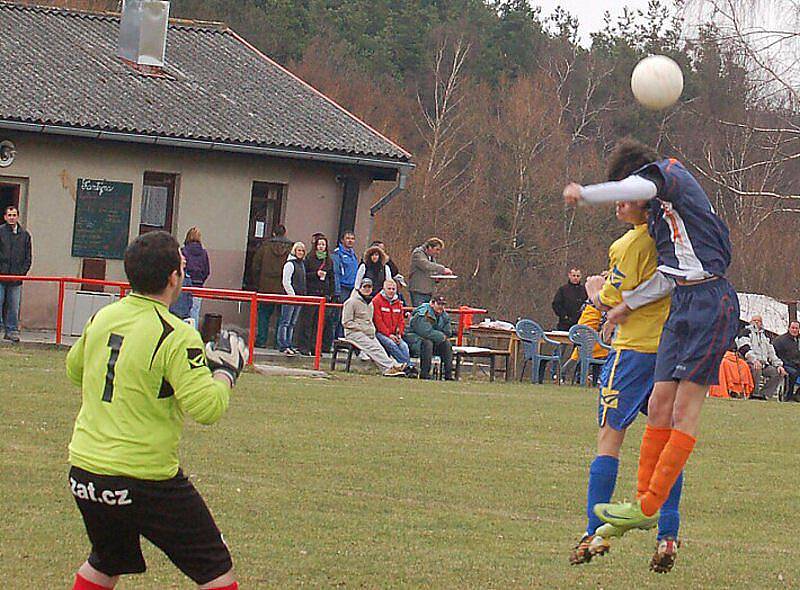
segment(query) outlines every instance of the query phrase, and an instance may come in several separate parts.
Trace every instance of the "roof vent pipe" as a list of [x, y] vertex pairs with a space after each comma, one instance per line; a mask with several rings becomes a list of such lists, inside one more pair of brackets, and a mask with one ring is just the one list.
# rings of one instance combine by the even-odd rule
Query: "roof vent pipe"
[[155, 67], [163, 67], [165, 54], [170, 3], [166, 1], [154, 0], [123, 0], [123, 5], [117, 56], [136, 64]]

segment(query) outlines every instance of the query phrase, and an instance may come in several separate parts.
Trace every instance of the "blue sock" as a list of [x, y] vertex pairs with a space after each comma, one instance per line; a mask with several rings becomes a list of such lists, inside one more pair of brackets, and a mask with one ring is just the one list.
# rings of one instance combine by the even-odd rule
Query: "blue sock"
[[682, 492], [683, 478], [683, 471], [681, 473], [673, 486], [667, 499], [661, 508], [658, 526], [658, 532], [657, 539], [660, 540], [665, 537], [672, 537], [677, 539], [680, 524], [679, 505]]
[[586, 530], [587, 534], [593, 534], [603, 523], [593, 512], [594, 505], [598, 503], [606, 503], [611, 500], [615, 487], [619, 464], [619, 459], [608, 455], [597, 455], [590, 465], [587, 498], [587, 512], [588, 522]]

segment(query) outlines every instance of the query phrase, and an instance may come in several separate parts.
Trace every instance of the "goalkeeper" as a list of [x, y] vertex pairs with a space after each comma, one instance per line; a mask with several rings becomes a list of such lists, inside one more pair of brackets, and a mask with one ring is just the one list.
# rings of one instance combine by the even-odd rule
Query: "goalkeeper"
[[218, 421], [228, 407], [230, 391], [247, 360], [247, 350], [240, 336], [226, 331], [204, 348], [198, 332], [167, 310], [181, 292], [184, 264], [177, 241], [167, 232], [151, 232], [138, 237], [125, 251], [124, 266], [133, 294], [100, 310], [89, 322], [67, 356], [67, 375], [82, 391], [82, 403], [69, 447], [69, 482], [91, 543], [91, 553], [76, 575], [73, 590], [100, 590], [114, 588], [121, 574], [140, 573], [146, 569], [139, 542], [142, 535], [163, 551], [177, 567], [203, 589], [237, 590], [230, 553], [204, 501], [179, 466], [177, 452], [185, 414], [204, 425]]

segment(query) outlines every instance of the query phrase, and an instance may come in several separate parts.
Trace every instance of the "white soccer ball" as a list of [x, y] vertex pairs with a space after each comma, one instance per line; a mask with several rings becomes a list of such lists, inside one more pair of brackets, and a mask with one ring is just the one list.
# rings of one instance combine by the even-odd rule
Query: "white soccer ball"
[[661, 110], [674, 104], [681, 95], [683, 88], [683, 75], [677, 63], [669, 57], [661, 55], [654, 55], [645, 58], [638, 63], [633, 71], [631, 79], [631, 89], [638, 102], [647, 108], [654, 110]]

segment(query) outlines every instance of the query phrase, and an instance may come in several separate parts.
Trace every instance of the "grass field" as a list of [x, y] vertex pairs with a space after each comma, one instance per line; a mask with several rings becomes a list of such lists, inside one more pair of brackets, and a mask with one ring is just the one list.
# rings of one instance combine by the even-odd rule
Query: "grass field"
[[[682, 535], [684, 543], [676, 568], [668, 576], [657, 576], [646, 569], [654, 542], [651, 533], [632, 533], [614, 546], [610, 555], [585, 566], [569, 567], [566, 556], [582, 526], [587, 466], [593, 454], [595, 431], [593, 394], [587, 390], [498, 383], [447, 384], [355, 376], [326, 381], [271, 379], [245, 374], [224, 420], [211, 428], [187, 424], [182, 449], [182, 464], [206, 499], [232, 549], [242, 588], [626, 588], [800, 588], [800, 570], [793, 547], [800, 506], [800, 405], [710, 400], [706, 405], [700, 442], [687, 470]], [[0, 437], [0, 579], [33, 588], [65, 589], [89, 550], [79, 515], [66, 485], [66, 450], [80, 395], [65, 379], [61, 351], [0, 348], [2, 415]], [[192, 588], [162, 555], [145, 543], [149, 572], [123, 580], [122, 589]], [[634, 426], [626, 442], [617, 497], [631, 496], [641, 424]]]

